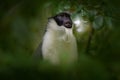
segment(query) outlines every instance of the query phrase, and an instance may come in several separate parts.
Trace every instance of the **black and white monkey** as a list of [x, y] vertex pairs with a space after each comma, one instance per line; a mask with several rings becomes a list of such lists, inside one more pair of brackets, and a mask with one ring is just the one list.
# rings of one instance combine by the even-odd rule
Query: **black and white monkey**
[[49, 61], [50, 63], [55, 64], [66, 63], [64, 64], [69, 63], [73, 63], [77, 61], [78, 54], [77, 53], [77, 47], [76, 40], [73, 34], [73, 28], [72, 26], [73, 24], [69, 14], [65, 12], [61, 13], [60, 13], [54, 16], [49, 18], [48, 21], [46, 31], [43, 37], [42, 43], [37, 49], [35, 54], [37, 55], [41, 55], [43, 60]]

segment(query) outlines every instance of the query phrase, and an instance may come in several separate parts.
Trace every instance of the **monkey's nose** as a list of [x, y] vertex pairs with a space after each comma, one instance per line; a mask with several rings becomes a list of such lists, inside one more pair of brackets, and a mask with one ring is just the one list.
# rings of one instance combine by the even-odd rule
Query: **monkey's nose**
[[71, 22], [66, 22], [64, 26], [67, 28], [72, 28], [72, 26]]

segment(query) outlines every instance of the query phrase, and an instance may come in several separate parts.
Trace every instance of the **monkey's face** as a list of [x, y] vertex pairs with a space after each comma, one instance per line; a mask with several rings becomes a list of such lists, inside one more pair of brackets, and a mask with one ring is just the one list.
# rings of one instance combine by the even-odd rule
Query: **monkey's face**
[[69, 14], [67, 13], [61, 13], [53, 17], [55, 20], [57, 24], [57, 25], [66, 27], [67, 28], [72, 28], [72, 21]]

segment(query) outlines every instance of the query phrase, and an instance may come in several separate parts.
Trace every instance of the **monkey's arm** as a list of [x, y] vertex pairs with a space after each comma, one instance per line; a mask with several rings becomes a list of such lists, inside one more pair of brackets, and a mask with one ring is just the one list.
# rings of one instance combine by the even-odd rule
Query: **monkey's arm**
[[41, 42], [35, 51], [36, 52], [32, 55], [36, 58], [41, 59], [43, 58], [42, 53], [42, 44]]

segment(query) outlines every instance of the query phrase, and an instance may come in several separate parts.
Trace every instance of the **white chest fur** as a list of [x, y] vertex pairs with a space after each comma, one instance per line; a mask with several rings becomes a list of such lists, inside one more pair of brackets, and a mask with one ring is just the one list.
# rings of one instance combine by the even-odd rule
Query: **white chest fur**
[[69, 29], [62, 26], [57, 26], [53, 21], [52, 26], [50, 23], [48, 26], [47, 31], [44, 36], [42, 46], [42, 50], [43, 58], [44, 60], [48, 60], [50, 62], [54, 64], [65, 63], [65, 64], [68, 63], [74, 63], [77, 59], [77, 49], [76, 40], [72, 32], [72, 29]]

